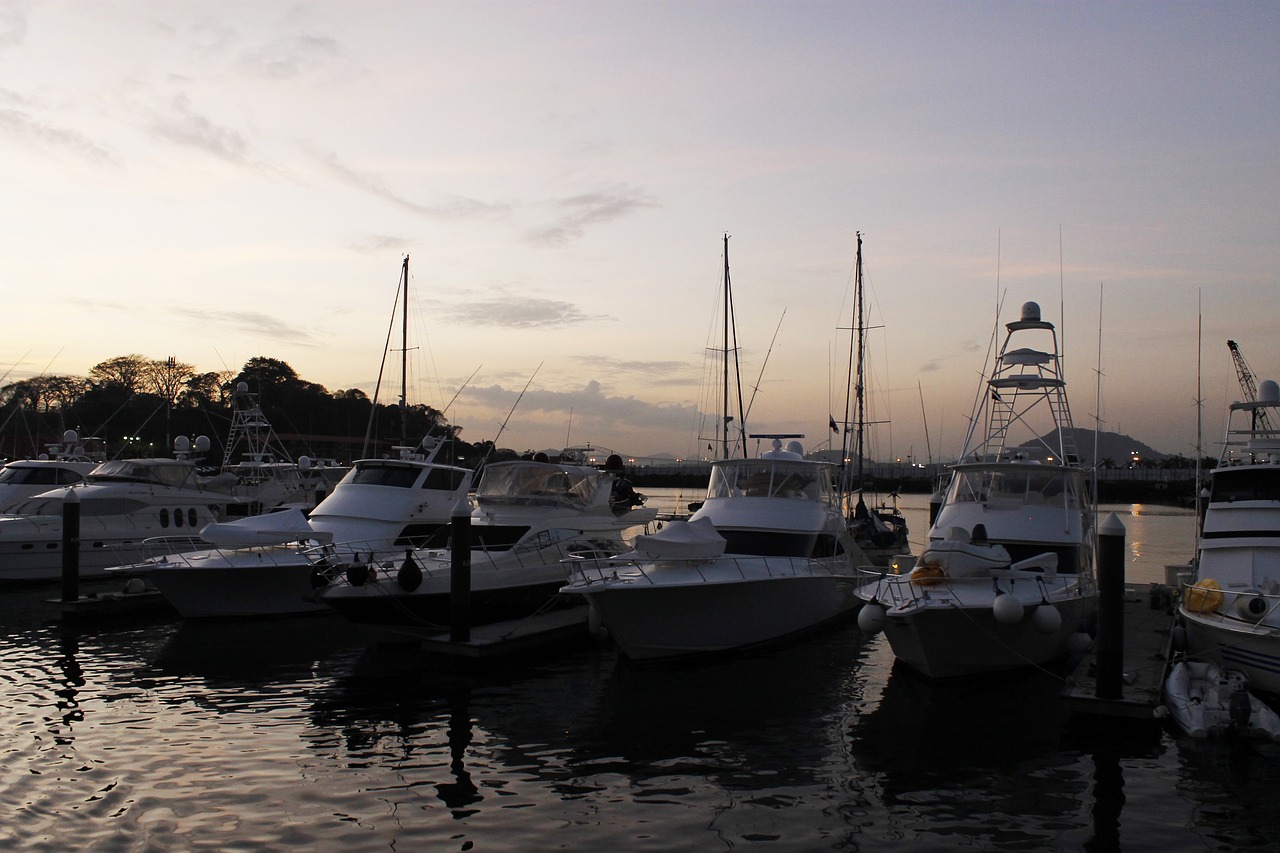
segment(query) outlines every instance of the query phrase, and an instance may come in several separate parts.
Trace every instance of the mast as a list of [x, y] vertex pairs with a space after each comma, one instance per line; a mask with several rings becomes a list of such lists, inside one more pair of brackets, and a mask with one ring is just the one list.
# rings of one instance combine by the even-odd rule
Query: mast
[[409, 257], [407, 253], [403, 259], [402, 272], [403, 304], [402, 309], [402, 383], [400, 399], [401, 420], [400, 427], [400, 447], [407, 447], [407, 354], [408, 350], [407, 343], [409, 268]]
[[[862, 241], [860, 232], [856, 232], [856, 244], [854, 316], [851, 326], [851, 339], [847, 376], [852, 388], [846, 388], [846, 401], [843, 424], [841, 467], [842, 473], [842, 490], [851, 491], [862, 487], [865, 423], [864, 369], [865, 335], [862, 270]], [[855, 458], [856, 470], [856, 486], [850, 482], [847, 463], [851, 454]], [[851, 405], [852, 411], [853, 436], [850, 436]]]
[[862, 272], [862, 256], [861, 252], [862, 242], [860, 232], [856, 232], [857, 244], [855, 274], [855, 294], [857, 317], [856, 329], [857, 345], [856, 381], [855, 389], [856, 393], [856, 432], [855, 437], [857, 468], [857, 488], [862, 488], [864, 480], [865, 388], [864, 379], [865, 333], [864, 294]]
[[729, 339], [730, 317], [730, 281], [728, 243], [729, 236], [726, 232], [723, 236], [723, 259], [724, 263], [723, 278], [724, 283], [723, 292], [724, 307], [723, 314], [722, 354], [724, 367], [722, 373], [722, 447], [721, 458], [729, 458], [729, 425], [731, 418], [729, 414]]

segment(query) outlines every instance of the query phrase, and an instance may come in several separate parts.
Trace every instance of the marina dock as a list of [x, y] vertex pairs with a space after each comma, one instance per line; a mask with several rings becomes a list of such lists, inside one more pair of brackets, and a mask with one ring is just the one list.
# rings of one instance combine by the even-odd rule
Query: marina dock
[[1125, 584], [1123, 598], [1123, 633], [1120, 691], [1118, 696], [1100, 697], [1097, 645], [1082, 660], [1062, 692], [1073, 714], [1155, 721], [1163, 720], [1162, 688], [1169, 657], [1173, 616], [1173, 589], [1167, 585], [1154, 583], [1146, 585]]

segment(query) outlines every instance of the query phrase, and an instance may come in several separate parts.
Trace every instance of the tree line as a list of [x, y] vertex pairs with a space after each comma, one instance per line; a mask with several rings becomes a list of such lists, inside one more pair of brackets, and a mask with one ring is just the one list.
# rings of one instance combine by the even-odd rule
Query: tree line
[[168, 455], [177, 436], [207, 435], [214, 449], [207, 459], [220, 461], [233, 416], [235, 388], [242, 382], [247, 384], [291, 459], [305, 455], [348, 462], [364, 453], [373, 457], [391, 454], [403, 436], [414, 446], [428, 434], [446, 440], [448, 449], [439, 459], [472, 466], [486, 456], [491, 460], [516, 457], [515, 451], [495, 449], [491, 440], [470, 444], [460, 437], [462, 428], [449, 423], [441, 411], [426, 405], [376, 404], [358, 387], [330, 392], [322, 385], [302, 379], [285, 361], [261, 356], [249, 359], [240, 371], [203, 372], [174, 358], [154, 359], [133, 353], [94, 364], [87, 376], [41, 375], [0, 386], [0, 459], [31, 458], [60, 442], [66, 430], [75, 430], [82, 440], [99, 439], [108, 458]]

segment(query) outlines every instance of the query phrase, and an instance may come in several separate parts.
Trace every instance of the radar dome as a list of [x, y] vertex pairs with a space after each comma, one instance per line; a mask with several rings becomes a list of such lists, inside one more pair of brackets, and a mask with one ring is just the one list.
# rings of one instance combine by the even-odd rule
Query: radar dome
[[211, 445], [210, 439], [205, 435], [200, 435], [195, 439], [194, 446], [198, 453], [205, 453], [210, 449]]
[[1280, 384], [1273, 380], [1268, 379], [1259, 383], [1258, 394], [1259, 402], [1270, 403], [1280, 403]]
[[237, 384], [236, 389], [236, 394], [243, 394], [248, 393], [249, 389], [248, 382], [242, 381]]
[[68, 429], [63, 434], [62, 439], [64, 443], [69, 445], [78, 442], [78, 433], [73, 429]]
[[1029, 322], [1033, 321], [1038, 323], [1041, 319], [1041, 315], [1040, 306], [1035, 302], [1028, 302], [1023, 304], [1021, 320]]
[[185, 453], [190, 450], [191, 444], [190, 439], [184, 435], [179, 435], [174, 440], [174, 450], [179, 453]]

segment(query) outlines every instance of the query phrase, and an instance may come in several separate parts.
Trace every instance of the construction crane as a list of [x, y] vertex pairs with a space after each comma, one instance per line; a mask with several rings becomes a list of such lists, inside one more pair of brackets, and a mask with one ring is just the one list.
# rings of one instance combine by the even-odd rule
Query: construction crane
[[[1239, 382], [1245, 395], [1245, 402], [1257, 402], [1257, 388], [1253, 375], [1236, 342], [1228, 339], [1227, 344], [1232, 356], [1237, 372]], [[1255, 409], [1254, 414], [1254, 430], [1267, 431], [1271, 430], [1266, 409]]]

